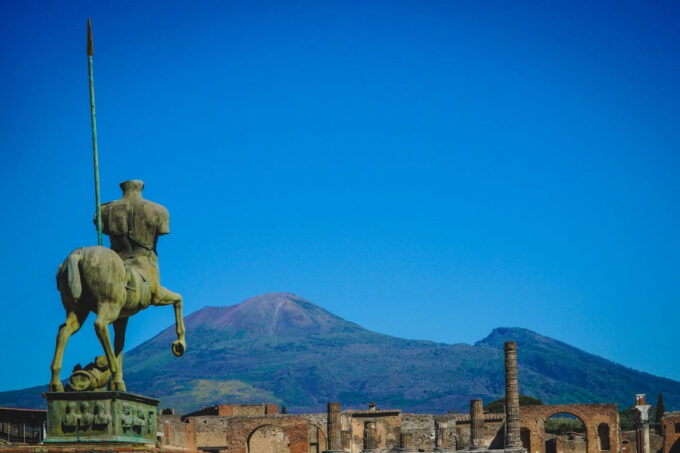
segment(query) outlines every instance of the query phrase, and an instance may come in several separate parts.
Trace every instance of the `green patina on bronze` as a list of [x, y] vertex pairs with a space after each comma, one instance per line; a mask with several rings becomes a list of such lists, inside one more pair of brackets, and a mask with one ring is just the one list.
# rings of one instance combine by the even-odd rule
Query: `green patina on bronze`
[[90, 363], [83, 368], [79, 363], [74, 369], [69, 379], [69, 383], [70, 391], [100, 391], [105, 390], [108, 383], [111, 377], [110, 369], [105, 356], [98, 356]]
[[115, 442], [155, 444], [157, 436], [157, 412], [158, 400], [135, 394], [112, 391], [100, 392], [54, 392], [42, 393], [47, 401], [47, 434], [44, 443], [102, 443]]
[[[145, 184], [138, 179], [122, 182], [123, 198], [102, 205], [101, 213], [102, 229], [111, 239], [111, 249], [98, 246], [84, 247], [74, 250], [64, 261], [57, 272], [57, 284], [66, 313], [66, 322], [59, 327], [53, 362], [51, 366], [52, 376], [49, 386], [50, 392], [63, 391], [60, 374], [65, 346], [71, 335], [78, 331], [90, 312], [96, 313], [95, 331], [105, 353], [108, 370], [100, 367], [102, 372], [110, 372], [111, 380], [108, 384], [110, 390], [125, 391], [122, 368], [122, 355], [128, 318], [151, 305], [159, 306], [174, 305], [177, 340], [171, 344], [173, 355], [182, 356], [186, 348], [181, 296], [161, 286], [157, 252], [158, 237], [169, 233], [169, 215], [167, 209], [161, 205], [144, 199], [141, 194]], [[99, 389], [109, 380], [102, 375], [91, 380], [92, 384], [81, 389]], [[112, 323], [114, 330], [114, 342], [112, 347], [108, 327]]]

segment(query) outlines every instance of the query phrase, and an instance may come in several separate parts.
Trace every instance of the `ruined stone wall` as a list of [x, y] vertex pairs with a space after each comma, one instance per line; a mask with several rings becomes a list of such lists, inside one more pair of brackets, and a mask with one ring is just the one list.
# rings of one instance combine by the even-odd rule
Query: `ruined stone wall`
[[227, 414], [226, 413], [223, 415], [243, 416], [274, 415], [279, 413], [278, 405], [274, 404], [266, 404], [248, 405], [239, 404], [235, 405], [229, 405], [231, 408], [231, 413]]
[[523, 445], [530, 453], [546, 453], [545, 445], [546, 435], [544, 427], [545, 420], [556, 414], [565, 413], [578, 417], [586, 426], [587, 453], [600, 453], [600, 440], [598, 434], [598, 428], [601, 423], [609, 427], [609, 451], [619, 452], [619, 417], [616, 404], [572, 404], [570, 405], [548, 405], [526, 406], [520, 407], [520, 415], [521, 437]]
[[377, 410], [373, 411], [350, 411], [343, 414], [348, 418], [351, 435], [351, 452], [361, 452], [364, 445], [364, 435], [365, 423], [370, 421], [376, 422], [377, 438], [377, 448], [380, 450], [388, 450], [398, 446], [400, 437], [401, 428], [400, 411], [384, 411]]
[[[228, 453], [248, 453], [248, 441], [256, 434], [254, 438], [260, 449], [273, 449], [271, 453], [279, 453], [276, 446], [288, 442], [291, 453], [320, 453], [328, 447], [327, 428], [327, 413], [318, 414], [235, 416], [206, 416], [184, 417], [185, 423], [176, 415], [159, 415], [159, 430], [164, 433], [161, 445], [165, 448], [208, 449]], [[413, 434], [413, 445], [418, 450], [431, 451], [436, 447], [437, 431], [439, 425], [440, 439], [449, 439], [445, 448], [461, 450], [470, 448], [471, 423], [469, 414], [434, 415], [430, 414], [403, 414], [398, 410], [373, 410], [364, 411], [349, 410], [341, 413], [340, 422], [342, 430], [349, 432], [349, 444], [352, 452], [361, 452], [364, 446], [364, 435], [367, 421], [374, 422], [378, 449], [388, 450], [398, 446], [401, 433]], [[554, 444], [555, 453], [601, 453], [598, 425], [605, 422], [609, 427], [609, 451], [615, 453], [619, 451], [618, 416], [615, 405], [601, 404], [583, 404], [579, 405], [531, 406], [521, 407], [521, 441], [531, 448], [528, 453], [546, 453], [546, 441], [556, 436], [545, 435], [544, 424], [546, 419], [559, 413], [573, 414], [583, 420], [587, 430], [585, 447], [580, 446], [578, 439], [555, 439]], [[484, 414], [483, 440], [482, 447], [492, 449], [502, 449], [504, 442], [504, 414]], [[668, 417], [666, 431], [680, 450], [680, 432], [675, 435], [675, 420]], [[669, 447], [658, 453], [680, 453]], [[621, 453], [636, 453], [634, 449]], [[656, 452], [653, 439], [652, 453]], [[680, 424], [680, 412], [676, 418]]]
[[279, 409], [277, 404], [266, 403], [268, 404], [220, 404], [203, 408], [185, 415], [183, 418], [201, 416], [254, 416], [261, 415], [278, 414]]
[[[401, 415], [401, 432], [413, 433], [413, 444], [416, 449], [433, 450], [435, 446], [435, 431], [434, 416], [429, 414], [415, 414], [405, 413]], [[455, 427], [451, 434], [455, 434]]]
[[586, 453], [586, 441], [585, 436], [569, 434], [571, 435], [564, 435], [546, 434], [546, 453]]
[[680, 453], [680, 411], [665, 414], [662, 418], [664, 441], [663, 453]]
[[248, 443], [253, 439], [260, 445], [266, 441], [279, 444], [285, 442], [280, 439], [282, 432], [288, 444], [290, 453], [308, 453], [309, 445], [309, 424], [308, 419], [302, 416], [290, 415], [268, 415], [253, 417], [228, 417], [226, 437], [227, 441], [226, 450], [230, 453], [248, 453]]
[[193, 441], [197, 448], [224, 449], [227, 444], [226, 434], [227, 432], [228, 420], [232, 417], [216, 416], [200, 416], [198, 417], [192, 417], [187, 420], [188, 424], [193, 427], [194, 437]]
[[[504, 414], [484, 414], [484, 426], [482, 440], [482, 446], [486, 448], [495, 449], [503, 448], [504, 440]], [[457, 449], [469, 449], [472, 447], [471, 434], [471, 422], [468, 414], [456, 415], [456, 424], [455, 431], [458, 441]]]
[[[435, 448], [437, 440], [437, 426], [445, 425], [443, 436], [448, 441], [440, 447], [455, 450], [457, 445], [457, 423], [460, 418], [460, 415], [449, 414], [445, 415], [421, 414], [402, 414], [401, 419], [401, 432], [413, 433], [413, 444], [415, 448], [427, 451]], [[468, 427], [468, 440], [469, 438], [469, 425]]]
[[158, 427], [158, 431], [163, 433], [163, 436], [160, 441], [161, 447], [165, 449], [188, 449], [192, 450], [196, 447], [191, 448], [187, 444], [187, 423], [183, 422], [180, 415], [165, 415], [159, 414], [157, 419]]
[[300, 415], [307, 418], [309, 423], [309, 431], [310, 453], [315, 453], [324, 451], [328, 448], [327, 429], [327, 413], [318, 413], [316, 414], [304, 414]]
[[[230, 416], [206, 416], [190, 417], [182, 421], [180, 416], [159, 415], [159, 427], [162, 427], [164, 434], [161, 444], [165, 449], [213, 450], [228, 453], [279, 453], [309, 453], [309, 438], [310, 428], [309, 421], [305, 416], [289, 415]], [[252, 443], [255, 450], [249, 450], [249, 443]]]
[[[621, 431], [621, 453], [636, 453], [637, 449], [637, 436], [635, 430]], [[653, 431], [650, 430], [650, 453], [663, 453], [665, 450], [665, 444], [664, 437], [659, 435]]]

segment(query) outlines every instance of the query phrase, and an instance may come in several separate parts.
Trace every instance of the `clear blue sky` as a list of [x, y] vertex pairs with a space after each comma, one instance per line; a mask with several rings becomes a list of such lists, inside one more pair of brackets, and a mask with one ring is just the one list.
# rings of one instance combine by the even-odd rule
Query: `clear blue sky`
[[[478, 341], [498, 326], [526, 327], [639, 370], [680, 380], [680, 153], [680, 5], [676, 2], [270, 2], [68, 2], [0, 1], [0, 165], [2, 332], [0, 391], [47, 383], [56, 330], [64, 317], [53, 275], [71, 249], [96, 243], [85, 42], [86, 18], [93, 18], [102, 199], [119, 199], [119, 181], [136, 178], [146, 180], [145, 196], [170, 208], [172, 234], [159, 240], [162, 283], [184, 295], [187, 314], [207, 305], [229, 305], [267, 291], [292, 291], [347, 319], [385, 334], [450, 343]], [[172, 323], [172, 309], [156, 307], [130, 320], [128, 350]], [[67, 347], [64, 371], [101, 353], [93, 335], [92, 316]]]

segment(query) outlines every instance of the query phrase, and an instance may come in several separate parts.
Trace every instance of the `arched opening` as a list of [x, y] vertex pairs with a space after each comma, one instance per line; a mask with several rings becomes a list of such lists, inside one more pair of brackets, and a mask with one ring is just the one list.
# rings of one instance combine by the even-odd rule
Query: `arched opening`
[[678, 439], [677, 439], [671, 447], [669, 451], [669, 453], [680, 453], [680, 438]]
[[583, 421], [575, 415], [568, 413], [557, 413], [545, 420], [544, 424], [545, 440], [545, 453], [587, 453], [587, 430]]
[[531, 432], [528, 428], [524, 427], [520, 428], [520, 438], [522, 445], [527, 451], [527, 452], [531, 453]]
[[309, 429], [309, 453], [320, 453], [328, 449], [326, 436], [321, 427], [316, 425], [310, 424]]
[[272, 425], [265, 425], [259, 427], [251, 433], [248, 439], [248, 453], [290, 453], [289, 440], [283, 429]]
[[598, 426], [598, 434], [600, 451], [610, 451], [610, 429], [608, 424], [604, 423], [600, 423]]

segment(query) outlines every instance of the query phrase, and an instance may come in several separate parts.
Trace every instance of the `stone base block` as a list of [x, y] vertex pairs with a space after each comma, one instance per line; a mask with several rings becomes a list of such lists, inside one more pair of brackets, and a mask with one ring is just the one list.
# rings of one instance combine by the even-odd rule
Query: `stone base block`
[[157, 413], [158, 400], [135, 394], [117, 391], [89, 391], [85, 392], [51, 392], [43, 393], [43, 397], [47, 400], [47, 431], [44, 444], [85, 443], [106, 443], [155, 444], [157, 437]]

